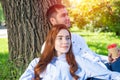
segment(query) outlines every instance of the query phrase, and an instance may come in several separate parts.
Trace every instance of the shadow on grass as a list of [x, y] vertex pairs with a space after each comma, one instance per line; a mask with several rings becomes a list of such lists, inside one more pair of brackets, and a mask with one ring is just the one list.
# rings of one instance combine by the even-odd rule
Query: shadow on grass
[[19, 80], [20, 75], [23, 73], [23, 68], [22, 67], [20, 68], [19, 66], [19, 68], [16, 66], [15, 65], [12, 61], [9, 60], [9, 54], [7, 53], [2, 54], [4, 53], [0, 53], [0, 80]]
[[2, 60], [2, 62], [9, 58], [9, 54], [7, 52], [5, 53], [0, 52], [0, 63]]

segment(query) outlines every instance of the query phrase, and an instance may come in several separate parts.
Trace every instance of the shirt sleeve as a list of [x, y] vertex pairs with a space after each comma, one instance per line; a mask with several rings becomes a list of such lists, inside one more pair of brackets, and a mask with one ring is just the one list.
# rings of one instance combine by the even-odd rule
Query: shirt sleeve
[[[79, 56], [75, 56], [76, 58], [76, 60], [78, 64], [81, 68], [82, 69], [85, 71], [88, 76], [88, 77], [92, 77], [104, 80], [113, 80], [117, 77], [120, 77], [120, 73], [116, 72], [113, 72], [109, 70], [102, 67], [100, 67], [102, 66], [96, 63], [97, 62], [92, 62], [86, 59], [82, 58], [78, 55]], [[117, 80], [117, 79], [116, 78], [116, 80]]]
[[[98, 61], [98, 60], [102, 62], [103, 64], [108, 62], [107, 56], [99, 55], [97, 54], [89, 48], [86, 42], [83, 37], [80, 36], [76, 34], [72, 34], [72, 42], [73, 48], [72, 46], [73, 52], [75, 55], [79, 53], [79, 54], [85, 58], [89, 59], [93, 61]], [[85, 54], [84, 55], [84, 53], [85, 53]]]
[[35, 59], [31, 61], [29, 65], [25, 71], [19, 79], [20, 80], [32, 80], [34, 77], [34, 68], [38, 62], [39, 60], [39, 58], [35, 58]]

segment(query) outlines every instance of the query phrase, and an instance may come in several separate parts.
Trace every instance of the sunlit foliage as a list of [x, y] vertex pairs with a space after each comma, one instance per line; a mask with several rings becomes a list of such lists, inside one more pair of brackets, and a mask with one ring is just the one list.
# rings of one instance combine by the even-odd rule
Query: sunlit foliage
[[[120, 32], [117, 30], [120, 30], [120, 1], [118, 0], [65, 0], [65, 1], [63, 0], [63, 2], [67, 7], [70, 14], [69, 14], [71, 18], [71, 22], [74, 23], [72, 24], [80, 28], [83, 28], [87, 30], [95, 31], [96, 29], [102, 31], [108, 31], [106, 32], [111, 31], [116, 32], [117, 35], [120, 35]], [[67, 4], [68, 3], [70, 4]]]

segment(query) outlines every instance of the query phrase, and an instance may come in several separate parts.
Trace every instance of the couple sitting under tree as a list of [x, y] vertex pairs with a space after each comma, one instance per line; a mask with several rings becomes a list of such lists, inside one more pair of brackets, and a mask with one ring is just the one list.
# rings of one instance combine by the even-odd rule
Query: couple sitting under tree
[[[28, 79], [27, 80], [31, 79], [36, 80], [77, 80], [87, 80], [85, 79], [94, 80], [119, 80], [120, 78], [120, 74], [119, 72], [115, 72], [108, 70], [105, 64], [106, 60], [103, 59], [100, 55], [96, 54], [89, 49], [84, 39], [80, 36], [69, 32], [68, 28], [70, 28], [70, 21], [67, 10], [66, 10], [65, 6], [64, 6], [60, 4], [55, 4], [48, 9], [47, 13], [47, 17], [53, 26], [48, 35], [45, 42], [44, 47], [42, 51], [42, 54], [40, 58], [36, 58], [31, 62], [26, 70], [20, 78], [20, 80]], [[117, 59], [115, 62], [118, 61]]]

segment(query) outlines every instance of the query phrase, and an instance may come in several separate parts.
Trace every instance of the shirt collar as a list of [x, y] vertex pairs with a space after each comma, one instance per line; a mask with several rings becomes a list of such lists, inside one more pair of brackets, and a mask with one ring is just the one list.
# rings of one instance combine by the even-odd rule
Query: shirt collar
[[56, 61], [57, 59], [58, 61], [61, 60], [59, 61], [64, 60], [65, 62], [66, 58], [66, 54], [63, 54], [57, 57], [53, 57], [52, 63]]

